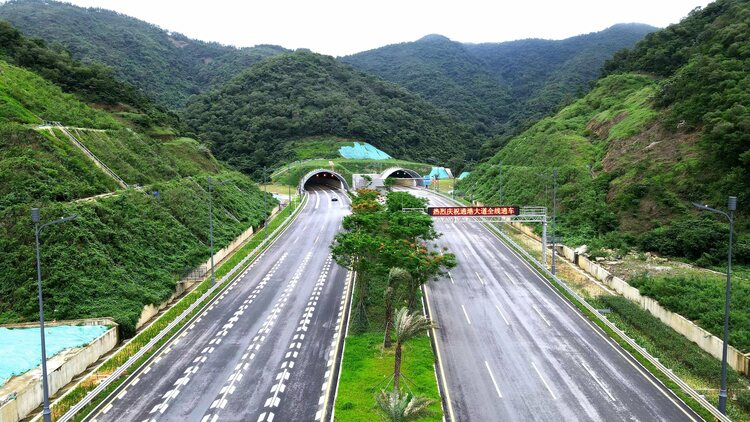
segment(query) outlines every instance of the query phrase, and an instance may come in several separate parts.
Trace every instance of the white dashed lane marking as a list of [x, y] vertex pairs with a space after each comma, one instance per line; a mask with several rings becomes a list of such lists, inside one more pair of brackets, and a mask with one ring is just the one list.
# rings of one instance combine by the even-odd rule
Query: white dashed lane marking
[[[169, 401], [177, 397], [181, 390], [191, 379], [190, 375], [197, 373], [201, 366], [207, 359], [206, 355], [210, 355], [222, 341], [222, 337], [226, 336], [239, 320], [239, 318], [265, 287], [280, 267], [288, 255], [288, 252], [285, 252], [247, 297], [242, 304], [216, 333], [212, 339], [208, 342], [209, 346], [203, 348], [200, 353], [192, 362], [193, 364], [184, 370], [183, 376], [173, 383], [174, 388], [168, 391], [161, 397], [162, 401], [153, 407], [150, 413], [154, 413], [158, 411], [161, 415], [167, 409]], [[243, 277], [258, 261], [257, 259], [252, 265], [242, 273]], [[219, 303], [220, 299], [207, 309], [211, 310], [215, 305]], [[231, 287], [242, 277], [237, 277], [239, 278], [232, 283]], [[161, 356], [156, 359], [154, 363], [157, 363], [161, 358]], [[118, 398], [125, 394], [126, 390], [118, 396]], [[200, 317], [191, 326], [200, 321]], [[219, 298], [224, 297], [225, 292]], [[144, 373], [148, 372], [149, 367]]]
[[[312, 256], [312, 252], [308, 252], [295, 273], [288, 283], [269, 314], [243, 355], [236, 367], [234, 372], [230, 375], [225, 385], [220, 391], [219, 395], [212, 403], [209, 410], [202, 419], [202, 421], [212, 421], [218, 419], [219, 412], [224, 409], [228, 401], [228, 397], [232, 395], [236, 389], [235, 384], [241, 381], [244, 371], [249, 368], [249, 362], [253, 360], [256, 352], [263, 343], [278, 319], [289, 298], [295, 290], [296, 286], [302, 277], [307, 266]], [[271, 389], [275, 396], [271, 403], [279, 401], [278, 395], [282, 393], [285, 387], [278, 386], [275, 391]], [[281, 375], [281, 380], [278, 385], [283, 385], [285, 375]], [[298, 352], [294, 351], [294, 357], [296, 358]], [[270, 421], [274, 418], [270, 415], [270, 419], [263, 419]]]

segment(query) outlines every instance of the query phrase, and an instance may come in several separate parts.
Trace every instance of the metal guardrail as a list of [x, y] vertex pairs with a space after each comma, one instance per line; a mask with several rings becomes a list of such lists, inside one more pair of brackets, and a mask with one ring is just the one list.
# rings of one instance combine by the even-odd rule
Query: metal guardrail
[[[122, 365], [101, 382], [82, 399], [68, 410], [64, 415], [57, 419], [60, 422], [67, 422], [72, 420], [82, 409], [88, 405], [111, 384], [121, 376], [136, 362], [141, 358], [160, 341], [176, 326], [180, 323], [198, 307], [202, 303], [209, 298], [214, 291], [220, 288], [223, 290], [228, 288], [230, 284], [222, 287], [222, 285], [227, 279], [235, 274], [252, 257], [257, 257], [257, 253], [270, 244], [268, 243], [275, 240], [279, 232], [287, 229], [291, 224], [283, 224], [278, 227], [254, 249], [213, 286], [207, 290], [204, 294], [186, 309], [145, 345]], [[296, 218], [304, 207], [304, 202], [301, 202], [293, 217]], [[217, 294], [212, 300], [203, 305], [203, 309], [207, 307], [220, 295]], [[233, 277], [238, 278], [239, 274]]]

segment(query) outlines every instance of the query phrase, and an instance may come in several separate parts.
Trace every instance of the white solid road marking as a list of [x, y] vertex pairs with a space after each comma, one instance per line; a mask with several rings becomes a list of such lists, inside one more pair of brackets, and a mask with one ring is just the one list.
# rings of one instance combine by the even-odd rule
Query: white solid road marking
[[318, 209], [320, 204], [320, 196], [316, 191], [316, 200], [315, 209]]
[[485, 285], [485, 283], [481, 276], [480, 276], [478, 272], [475, 271], [476, 276], [477, 276], [480, 281], [482, 285]]
[[554, 400], [558, 399], [557, 398], [553, 392], [545, 379], [537, 368], [533, 361], [531, 363], [534, 369], [539, 377]]
[[502, 270], [505, 275], [513, 284], [518, 285], [519, 283], [504, 269]]
[[462, 303], [461, 307], [468, 323], [469, 324], [471, 324], [471, 322], [468, 315], [466, 310], [463, 304]]
[[485, 361], [485, 365], [493, 383], [499, 398], [503, 397], [496, 381], [487, 361]]
[[508, 320], [500, 309], [498, 305], [495, 305], [496, 308], [507, 325], [509, 326], [510, 324]]
[[448, 271], [448, 275], [452, 284], [455, 284], [451, 273], [449, 272]]
[[534, 309], [538, 314], [544, 321], [548, 326], [551, 326], [550, 322], [548, 321], [536, 305], [532, 304], [532, 306]]
[[580, 362], [583, 367], [596, 382], [605, 393], [609, 396], [612, 401], [616, 401], [614, 397], [601, 381], [593, 372], [584, 361], [580, 361]]

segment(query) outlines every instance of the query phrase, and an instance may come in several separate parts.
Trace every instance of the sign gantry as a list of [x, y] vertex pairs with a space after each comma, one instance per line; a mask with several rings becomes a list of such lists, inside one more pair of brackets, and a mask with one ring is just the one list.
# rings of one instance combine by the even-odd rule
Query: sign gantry
[[456, 206], [435, 206], [437, 207], [417, 208], [405, 208], [401, 211], [408, 212], [423, 212], [433, 217], [438, 217], [442, 222], [459, 223], [510, 223], [514, 222], [523, 223], [537, 223], [542, 224], [542, 262], [546, 263], [547, 245], [547, 211], [546, 207], [539, 207], [529, 206], [525, 207], [515, 206], [481, 206], [477, 207], [471, 206], [464, 207]]

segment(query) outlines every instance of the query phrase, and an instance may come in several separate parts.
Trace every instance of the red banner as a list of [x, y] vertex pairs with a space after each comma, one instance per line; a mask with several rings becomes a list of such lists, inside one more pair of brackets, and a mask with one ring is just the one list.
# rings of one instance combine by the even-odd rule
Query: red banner
[[499, 206], [495, 207], [489, 206], [484, 206], [480, 207], [427, 207], [427, 213], [432, 216], [464, 217], [471, 216], [477, 217], [492, 216], [515, 216], [519, 214], [519, 206]]

